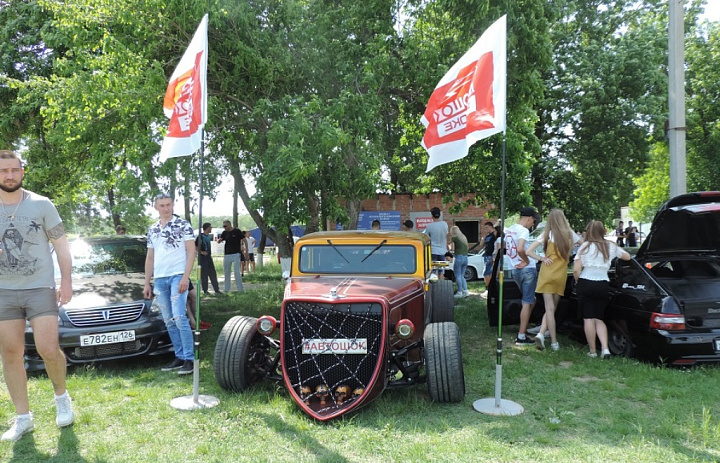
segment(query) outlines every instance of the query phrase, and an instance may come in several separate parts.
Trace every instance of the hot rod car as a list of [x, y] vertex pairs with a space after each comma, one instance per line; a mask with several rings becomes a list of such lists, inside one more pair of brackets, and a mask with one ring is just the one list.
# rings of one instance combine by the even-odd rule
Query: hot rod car
[[341, 416], [371, 402], [387, 388], [427, 383], [430, 399], [441, 402], [456, 402], [464, 399], [465, 389], [459, 330], [454, 321], [454, 303], [452, 281], [438, 279], [433, 273], [429, 236], [415, 232], [352, 231], [317, 232], [304, 236], [295, 243], [291, 274], [287, 283], [278, 321], [270, 315], [257, 318], [242, 316], [232, 317], [222, 329], [215, 348], [214, 369], [216, 379], [223, 388], [240, 392], [264, 378], [282, 382], [293, 400], [312, 418], [323, 421]]

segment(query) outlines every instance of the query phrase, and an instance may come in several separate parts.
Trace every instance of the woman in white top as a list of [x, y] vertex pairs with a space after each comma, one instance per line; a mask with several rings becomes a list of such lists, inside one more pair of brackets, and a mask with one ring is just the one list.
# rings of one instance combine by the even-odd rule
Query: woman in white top
[[575, 258], [573, 269], [579, 306], [584, 322], [584, 329], [589, 348], [588, 356], [597, 358], [596, 345], [596, 335], [600, 340], [602, 351], [602, 358], [610, 358], [610, 353], [608, 347], [608, 335], [607, 328], [603, 320], [606, 308], [609, 302], [609, 285], [608, 270], [614, 257], [630, 261], [630, 255], [616, 244], [605, 239], [606, 229], [601, 221], [593, 221], [588, 224], [586, 232], [586, 241], [580, 247]]

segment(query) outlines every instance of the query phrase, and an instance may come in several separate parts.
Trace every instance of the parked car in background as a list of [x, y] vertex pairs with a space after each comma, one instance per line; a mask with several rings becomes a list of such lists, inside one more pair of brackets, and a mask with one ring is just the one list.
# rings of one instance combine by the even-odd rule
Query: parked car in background
[[305, 234], [294, 246], [291, 275], [287, 283], [279, 320], [267, 315], [258, 319], [244, 316], [232, 317], [224, 326], [217, 341], [214, 359], [215, 378], [223, 388], [240, 392], [264, 378], [281, 382], [302, 411], [317, 420], [326, 421], [356, 410], [377, 398], [386, 388], [403, 387], [426, 383], [430, 399], [439, 402], [455, 402], [463, 400], [465, 388], [459, 330], [454, 321], [453, 282], [438, 279], [432, 273], [430, 240], [427, 235], [413, 232], [373, 231], [336, 231]]
[[[720, 192], [701, 192], [681, 195], [667, 201], [657, 212], [645, 240], [630, 261], [615, 260], [609, 272], [610, 284], [610, 301], [605, 319], [609, 332], [609, 347], [612, 354], [629, 356], [681, 366], [701, 363], [720, 362]], [[566, 327], [580, 324], [572, 276], [569, 272], [566, 291], [557, 312], [558, 322]], [[519, 292], [512, 279], [505, 279], [503, 295], [503, 324], [517, 323], [520, 307]], [[499, 286], [497, 281], [493, 281], [489, 292], [488, 313], [491, 325], [498, 323]], [[533, 313], [535, 320], [542, 312], [542, 298], [538, 298], [538, 303]]]
[[[60, 348], [64, 351], [69, 364], [73, 364], [124, 359], [145, 355], [156, 355], [174, 352], [163, 320], [157, 306], [150, 300], [144, 300], [143, 295], [146, 242], [144, 237], [113, 235], [70, 240], [70, 249], [72, 257], [73, 299], [61, 308], [58, 316]], [[44, 370], [44, 364], [36, 349], [32, 330], [28, 322], [25, 335], [25, 366], [27, 370]], [[56, 263], [55, 274], [59, 281], [59, 270]]]

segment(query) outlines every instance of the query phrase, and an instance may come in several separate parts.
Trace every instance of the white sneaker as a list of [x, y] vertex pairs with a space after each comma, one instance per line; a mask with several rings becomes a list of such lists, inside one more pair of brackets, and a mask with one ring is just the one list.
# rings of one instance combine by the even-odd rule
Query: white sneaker
[[17, 441], [26, 433], [33, 431], [34, 427], [34, 422], [32, 416], [29, 418], [24, 418], [16, 417], [14, 422], [10, 429], [3, 434], [0, 440], [5, 441]]
[[545, 349], [545, 340], [543, 335], [539, 333], [534, 338], [536, 345], [537, 349], [541, 351]]
[[610, 351], [607, 349], [603, 349], [601, 355], [602, 359], [610, 359], [611, 355]]
[[555, 342], [557, 343], [551, 343], [551, 347], [553, 351], [558, 351], [560, 346], [559, 347], [559, 342]]
[[464, 292], [462, 291], [458, 291], [454, 296], [454, 298], [464, 298], [465, 296]]
[[465, 297], [469, 297], [470, 295], [470, 294], [469, 290], [464, 290], [464, 295]]
[[71, 397], [66, 393], [64, 397], [57, 398], [55, 399], [57, 412], [56, 417], [56, 422], [57, 426], [62, 427], [68, 426], [74, 423], [75, 416], [73, 410], [71, 402], [72, 402]]

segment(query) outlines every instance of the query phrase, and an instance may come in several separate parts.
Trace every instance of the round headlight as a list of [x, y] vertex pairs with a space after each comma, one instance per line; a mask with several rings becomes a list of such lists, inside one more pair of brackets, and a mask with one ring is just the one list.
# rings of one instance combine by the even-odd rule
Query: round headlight
[[259, 318], [256, 323], [256, 327], [257, 331], [264, 335], [269, 335], [273, 333], [277, 327], [277, 321], [274, 317], [265, 315]]
[[395, 328], [395, 333], [398, 338], [403, 339], [407, 339], [411, 337], [414, 333], [415, 329], [414, 324], [410, 320], [406, 319], [401, 319], [397, 324]]

